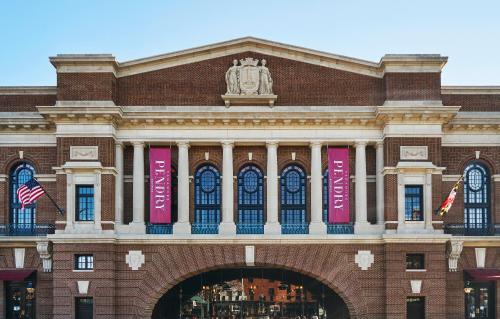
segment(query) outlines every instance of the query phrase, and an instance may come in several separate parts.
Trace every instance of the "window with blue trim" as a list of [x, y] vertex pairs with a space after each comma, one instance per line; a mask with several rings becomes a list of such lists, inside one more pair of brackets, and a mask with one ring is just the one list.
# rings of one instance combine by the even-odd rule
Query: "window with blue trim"
[[94, 221], [94, 185], [76, 185], [76, 189], [75, 212], [75, 221]]
[[17, 193], [18, 188], [31, 179], [35, 174], [34, 168], [30, 164], [23, 162], [13, 167], [10, 176], [10, 222], [15, 228], [28, 229], [34, 226], [36, 214], [36, 203], [26, 204], [23, 210], [21, 204], [18, 198]]
[[220, 224], [221, 206], [221, 187], [220, 174], [218, 170], [215, 166], [207, 164], [199, 167], [195, 174], [195, 224]]
[[304, 170], [298, 165], [293, 164], [284, 168], [281, 174], [280, 184], [281, 192], [281, 224], [306, 224], [306, 175]]
[[263, 175], [261, 170], [255, 165], [247, 165], [241, 169], [238, 175], [238, 224], [263, 224], [263, 213], [264, 209], [263, 190]]
[[423, 185], [405, 185], [405, 221], [424, 221], [423, 210]]
[[487, 229], [491, 223], [490, 210], [490, 175], [488, 170], [485, 166], [478, 162], [473, 162], [467, 166], [464, 173], [464, 217], [466, 228]]

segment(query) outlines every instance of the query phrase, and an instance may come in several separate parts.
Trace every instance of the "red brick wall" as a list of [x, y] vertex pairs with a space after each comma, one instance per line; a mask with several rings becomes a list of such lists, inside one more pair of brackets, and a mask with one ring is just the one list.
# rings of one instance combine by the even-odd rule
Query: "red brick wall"
[[0, 93], [0, 112], [37, 112], [36, 106], [48, 106], [55, 105], [56, 95], [48, 95], [41, 94], [39, 95], [31, 94], [1, 95]]
[[226, 93], [225, 73], [232, 64], [233, 59], [245, 58], [250, 56], [259, 59], [265, 59], [272, 75], [274, 84], [274, 93], [278, 95], [277, 105], [382, 105], [384, 100], [384, 92], [382, 79], [314, 65], [252, 52], [246, 52], [240, 54], [232, 55], [140, 74], [118, 78], [118, 104], [126, 105], [225, 105], [220, 95]]
[[[10, 194], [9, 183], [11, 169], [24, 161], [33, 164], [36, 174], [53, 174], [52, 166], [56, 166], [56, 147], [2, 147], [0, 150], [0, 166], [1, 170], [0, 174], [4, 174], [8, 176], [5, 182], [0, 182], [0, 223], [10, 223], [9, 216]], [[53, 223], [57, 216], [57, 211], [47, 196], [43, 196], [37, 200], [36, 223]], [[49, 194], [56, 196], [56, 184], [53, 182], [40, 182]], [[23, 160], [19, 159], [19, 151], [24, 151]]]
[[[406, 297], [411, 296], [424, 296], [426, 304], [426, 318], [445, 318], [447, 306], [446, 299], [446, 285], [447, 263], [445, 256], [445, 245], [441, 244], [387, 244], [385, 247], [385, 255], [386, 263], [385, 267], [386, 305], [386, 319], [406, 318]], [[410, 272], [406, 271], [406, 253], [425, 253], [425, 272]], [[411, 289], [410, 280], [423, 280], [421, 294], [412, 294]]]
[[387, 73], [384, 77], [384, 84], [386, 92], [386, 100], [441, 100], [441, 73]]
[[443, 94], [442, 97], [443, 105], [458, 106], [462, 106], [460, 111], [466, 112], [464, 111], [487, 112], [500, 111], [500, 94]]
[[57, 140], [57, 161], [58, 165], [64, 165], [68, 161], [70, 161], [70, 146], [98, 146], [98, 161], [100, 161], [103, 167], [115, 167], [115, 143], [113, 137], [58, 137]]
[[437, 138], [431, 137], [432, 138], [416, 137], [386, 137], [384, 140], [384, 166], [396, 166], [399, 161], [405, 161], [400, 159], [400, 146], [428, 146], [428, 159], [421, 161], [431, 161], [434, 165], [439, 166], [441, 165], [441, 138]]
[[113, 73], [57, 73], [57, 84], [58, 88], [57, 99], [61, 101], [68, 100], [82, 101], [86, 100], [103, 101], [114, 101], [116, 96], [116, 91], [117, 87], [116, 83], [116, 79]]

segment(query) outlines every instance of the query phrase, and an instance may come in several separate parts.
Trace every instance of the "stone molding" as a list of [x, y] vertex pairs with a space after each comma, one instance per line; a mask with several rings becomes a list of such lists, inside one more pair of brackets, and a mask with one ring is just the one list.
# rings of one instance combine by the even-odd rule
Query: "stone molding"
[[450, 272], [454, 272], [458, 271], [458, 261], [460, 257], [461, 253], [463, 249], [464, 241], [455, 239], [451, 239], [448, 248], [448, 264], [449, 270]]
[[131, 269], [135, 271], [140, 269], [139, 268], [145, 263], [145, 257], [141, 250], [130, 250], [126, 256], [125, 257], [125, 261]]
[[98, 160], [98, 146], [70, 146], [70, 160]]
[[368, 270], [374, 262], [374, 255], [368, 250], [359, 250], [355, 256], [355, 262], [359, 267], [362, 270]]
[[39, 255], [42, 260], [42, 267], [44, 272], [51, 272], [52, 270], [52, 243], [49, 241], [38, 241], [37, 244], [37, 251]]
[[20, 269], [24, 268], [25, 258], [26, 248], [14, 248], [13, 252], [14, 252], [15, 269], [16, 268]]
[[403, 160], [427, 160], [428, 158], [428, 146], [400, 146], [400, 159]]

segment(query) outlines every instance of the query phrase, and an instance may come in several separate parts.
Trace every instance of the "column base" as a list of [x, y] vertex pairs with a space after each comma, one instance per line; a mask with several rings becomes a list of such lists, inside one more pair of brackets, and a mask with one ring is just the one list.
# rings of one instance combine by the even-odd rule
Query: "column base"
[[233, 222], [223, 222], [219, 224], [219, 235], [236, 235], [236, 224]]
[[188, 222], [177, 222], [173, 224], [173, 235], [183, 236], [187, 236], [191, 235], [191, 224]]
[[326, 235], [327, 233], [327, 225], [323, 222], [311, 222], [309, 225], [309, 234], [312, 235]]
[[266, 223], [264, 226], [264, 234], [267, 235], [281, 235], [281, 224], [277, 222], [273, 222], [275, 223]]
[[146, 228], [145, 223], [137, 222], [133, 222], [128, 225], [129, 226], [128, 233], [131, 234], [145, 234], [146, 232]]
[[356, 222], [354, 226], [354, 234], [367, 235], [379, 235], [383, 233], [384, 231], [384, 225], [375, 224], [371, 224], [367, 222], [363, 222], [363, 223]]

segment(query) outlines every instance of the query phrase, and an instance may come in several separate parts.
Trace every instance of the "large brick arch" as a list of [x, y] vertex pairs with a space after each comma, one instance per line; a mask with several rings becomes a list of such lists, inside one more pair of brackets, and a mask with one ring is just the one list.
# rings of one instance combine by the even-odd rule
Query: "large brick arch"
[[[137, 318], [151, 318], [154, 307], [160, 298], [173, 287], [190, 277], [216, 269], [245, 267], [244, 245], [215, 244], [197, 245], [173, 245], [152, 247], [145, 251], [146, 263], [136, 277], [137, 281], [133, 292], [124, 292], [127, 296], [135, 295], [133, 306]], [[362, 280], [359, 275], [359, 270], [354, 262], [354, 254], [351, 254], [352, 248], [345, 245], [272, 245], [256, 245], [256, 266], [260, 267], [285, 269], [309, 276], [321, 282], [338, 294], [346, 303], [352, 319], [362, 319], [367, 318], [367, 306], [363, 297]]]

